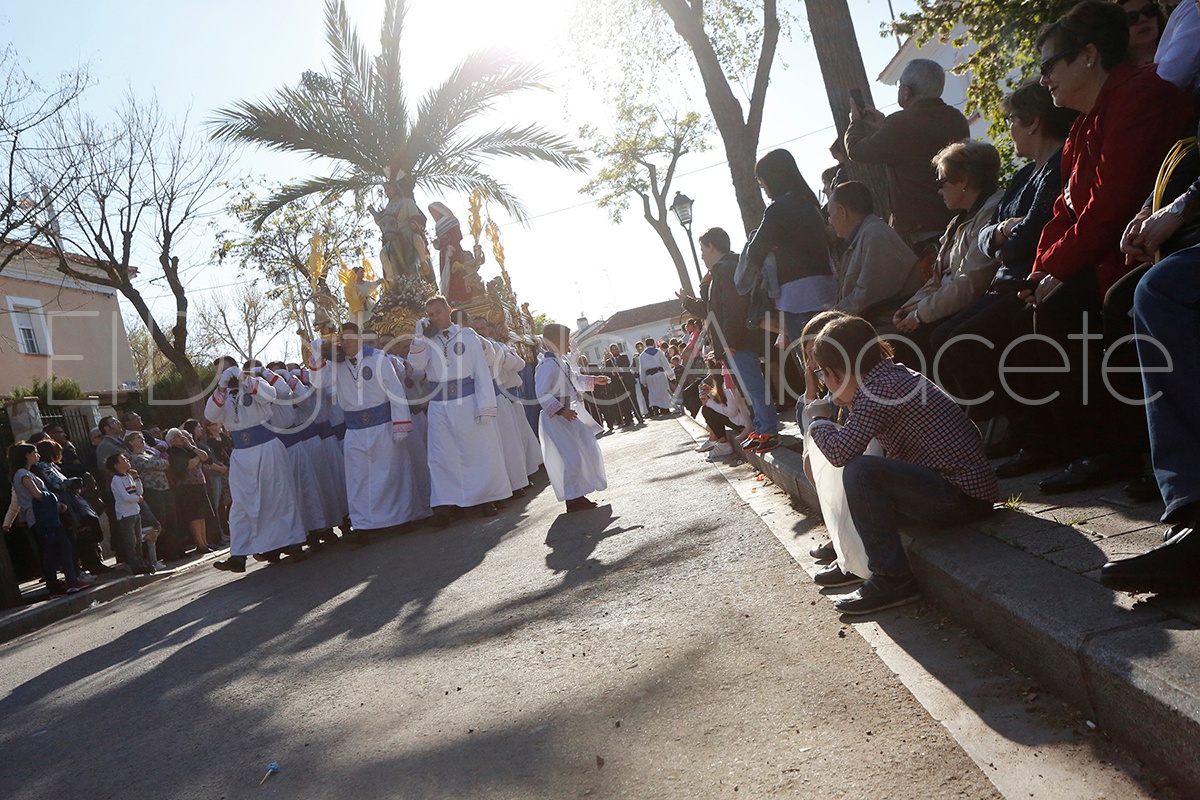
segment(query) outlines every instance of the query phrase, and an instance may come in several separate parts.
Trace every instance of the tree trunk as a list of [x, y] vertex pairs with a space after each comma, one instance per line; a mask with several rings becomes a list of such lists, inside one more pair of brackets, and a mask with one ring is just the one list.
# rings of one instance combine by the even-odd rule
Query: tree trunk
[[[815, 47], [838, 137], [843, 138], [848, 125], [852, 102], [850, 95], [852, 89], [860, 89], [868, 106], [874, 106], [870, 89], [847, 0], [805, 0], [811, 35]], [[875, 165], [848, 164], [851, 178], [864, 182], [870, 189], [875, 201], [876, 214], [886, 220], [889, 216], [889, 195], [887, 178], [884, 169]]]
[[658, 220], [647, 214], [646, 219], [661, 239], [669, 253], [676, 268], [682, 290], [689, 296], [696, 296], [694, 291], [686, 261], [672, 233], [666, 220]]

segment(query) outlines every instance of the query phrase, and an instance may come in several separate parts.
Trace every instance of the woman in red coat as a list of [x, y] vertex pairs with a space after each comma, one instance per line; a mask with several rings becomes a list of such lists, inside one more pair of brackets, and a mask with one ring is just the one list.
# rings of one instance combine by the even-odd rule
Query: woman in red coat
[[1137, 67], [1129, 60], [1129, 27], [1122, 6], [1105, 0], [1085, 0], [1045, 30], [1038, 39], [1043, 84], [1050, 92], [1056, 105], [1080, 111], [1063, 149], [1063, 190], [1042, 233], [1031, 279], [1036, 285], [1023, 295], [1033, 310], [1017, 326], [1042, 338], [1019, 346], [1007, 366], [1061, 370], [1018, 376], [1014, 388], [1023, 407], [1011, 420], [1013, 441], [1022, 449], [996, 471], [1003, 478], [1074, 460], [1069, 469], [1040, 483], [1044, 492], [1068, 491], [1139, 473], [1138, 441], [1117, 441], [1121, 409], [1100, 380], [1100, 313], [1105, 292], [1129, 270], [1119, 249], [1122, 232], [1153, 188], [1159, 166], [1174, 142], [1184, 134], [1193, 113], [1190, 100], [1181, 90], [1156, 75], [1153, 67]]

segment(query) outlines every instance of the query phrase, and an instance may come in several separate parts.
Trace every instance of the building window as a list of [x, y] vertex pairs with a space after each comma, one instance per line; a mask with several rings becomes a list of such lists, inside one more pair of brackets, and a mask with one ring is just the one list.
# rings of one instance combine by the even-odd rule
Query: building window
[[21, 353], [31, 355], [51, 355], [48, 331], [41, 304], [36, 300], [8, 297], [9, 311], [18, 348]]

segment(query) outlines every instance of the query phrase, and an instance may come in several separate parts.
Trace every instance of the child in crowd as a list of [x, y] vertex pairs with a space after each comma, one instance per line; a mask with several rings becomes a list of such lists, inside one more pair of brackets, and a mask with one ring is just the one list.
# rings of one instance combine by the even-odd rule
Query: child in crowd
[[535, 373], [535, 383], [538, 400], [541, 405], [540, 426], [544, 463], [558, 499], [565, 502], [568, 513], [597, 507], [586, 494], [608, 488], [602, 453], [595, 437], [603, 428], [586, 412], [580, 393], [593, 390], [595, 386], [608, 384], [608, 376], [583, 376], [574, 369], [566, 357], [569, 346], [570, 330], [564, 325], [552, 323], [545, 326], [543, 333], [544, 352], [540, 355]]
[[702, 414], [710, 433], [709, 441], [697, 449], [701, 452], [709, 452], [708, 462], [733, 455], [733, 447], [727, 438], [731, 435], [737, 436], [749, 424], [735, 398], [727, 395], [721, 375], [709, 375], [701, 382], [698, 390], [702, 407]]
[[[111, 485], [115, 515], [118, 521], [118, 534], [121, 542], [120, 551], [125, 553], [128, 566], [134, 574], [148, 574], [154, 571], [155, 567], [147, 564], [142, 558], [142, 550], [139, 542], [141, 537], [141, 504], [143, 493], [143, 486], [125, 453], [115, 453], [106, 458], [105, 465], [113, 474]], [[157, 561], [152, 540], [151, 559]]]
[[[920, 596], [897, 531], [901, 518], [944, 524], [962, 523], [988, 514], [999, 494], [995, 475], [985, 456], [980, 432], [964, 413], [935, 383], [893, 361], [891, 347], [879, 338], [872, 324], [856, 316], [829, 320], [812, 344], [813, 375], [827, 386], [834, 404], [851, 409], [844, 428], [833, 424], [829, 407], [809, 407], [812, 440], [832, 465], [844, 468], [843, 482], [850, 514], [864, 546], [871, 577], [857, 590], [834, 603], [845, 614], [869, 613], [914, 601]], [[872, 438], [879, 440], [884, 456], [863, 455]]]

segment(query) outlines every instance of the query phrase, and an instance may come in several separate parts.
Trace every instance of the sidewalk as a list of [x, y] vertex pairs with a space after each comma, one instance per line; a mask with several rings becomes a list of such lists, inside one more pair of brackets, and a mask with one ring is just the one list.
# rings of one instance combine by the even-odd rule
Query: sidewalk
[[[925, 596], [1009, 662], [1081, 712], [1108, 735], [1196, 795], [1200, 791], [1200, 667], [1200, 599], [1170, 599], [1113, 592], [1098, 584], [1099, 568], [1109, 559], [1138, 554], [1161, 542], [1160, 508], [1154, 504], [1135, 505], [1122, 497], [1120, 484], [1059, 496], [1041, 495], [1036, 483], [1054, 471], [1048, 471], [1001, 482], [1001, 495], [1010, 501], [979, 523], [906, 537], [910, 560]], [[819, 517], [817, 494], [805, 478], [797, 426], [785, 426], [785, 444], [767, 455], [747, 454], [748, 460], [797, 503]]]
[[225, 556], [229, 552], [227, 547], [199, 556], [191, 556], [175, 563], [170, 569], [146, 575], [131, 575], [122, 569], [97, 578], [96, 583], [72, 595], [46, 599], [44, 584], [39, 580], [21, 584], [22, 597], [31, 602], [18, 608], [0, 610], [0, 643], [6, 642], [81, 612], [97, 604], [109, 601], [148, 585], [209, 564]]

